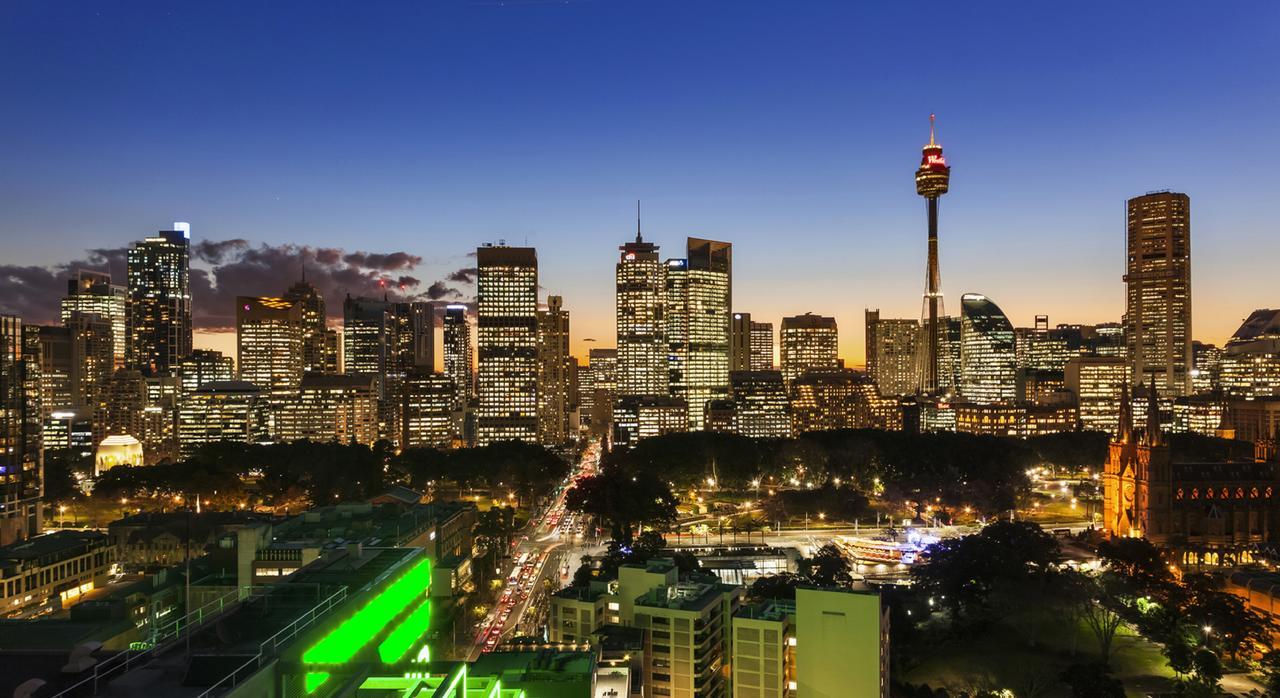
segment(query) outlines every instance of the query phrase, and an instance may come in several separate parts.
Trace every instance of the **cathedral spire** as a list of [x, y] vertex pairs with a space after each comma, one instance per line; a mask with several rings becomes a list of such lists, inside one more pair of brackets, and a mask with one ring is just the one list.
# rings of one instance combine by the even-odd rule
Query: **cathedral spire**
[[1122, 390], [1120, 400], [1120, 407], [1119, 422], [1117, 430], [1117, 438], [1120, 443], [1130, 443], [1132, 435], [1133, 421], [1132, 407], [1129, 390], [1128, 383], [1126, 380], [1122, 385]]

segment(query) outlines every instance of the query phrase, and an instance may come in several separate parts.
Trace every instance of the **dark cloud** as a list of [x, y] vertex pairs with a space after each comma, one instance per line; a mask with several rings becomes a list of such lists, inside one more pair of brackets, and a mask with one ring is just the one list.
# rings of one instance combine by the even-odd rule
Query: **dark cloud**
[[249, 241], [237, 238], [223, 241], [214, 241], [204, 240], [195, 244], [191, 250], [194, 258], [213, 264], [219, 264], [230, 254], [239, 252], [249, 247]]
[[422, 263], [422, 257], [403, 252], [395, 252], [387, 254], [360, 252], [354, 252], [344, 255], [343, 260], [350, 265], [384, 271], [391, 271], [411, 269]]
[[478, 272], [477, 267], [466, 267], [453, 272], [446, 277], [448, 281], [459, 283], [472, 284], [475, 282]]
[[442, 281], [436, 281], [430, 285], [423, 295], [430, 300], [453, 299], [459, 299], [463, 297], [463, 294], [455, 288], [449, 287]]
[[[236, 296], [281, 295], [305, 273], [307, 281], [315, 285], [325, 298], [329, 317], [340, 318], [345, 295], [387, 297], [393, 300], [464, 300], [465, 294], [441, 281], [427, 284], [411, 273], [423, 258], [404, 251], [377, 253], [295, 245], [254, 245], [240, 238], [220, 241], [201, 241], [193, 246], [193, 265], [190, 278], [195, 326], [206, 331], [233, 327]], [[47, 266], [29, 265], [0, 265], [0, 313], [16, 314], [33, 323], [57, 323], [59, 299], [66, 293], [66, 280], [76, 268], [109, 272], [118, 284], [126, 280], [125, 249], [90, 249], [82, 259]]]
[[84, 258], [49, 266], [0, 264], [0, 313], [20, 316], [26, 322], [38, 324], [59, 322], [59, 300], [66, 294], [68, 278], [77, 270], [88, 270], [109, 273], [116, 279], [124, 279], [126, 267], [126, 248], [99, 248], [87, 250]]

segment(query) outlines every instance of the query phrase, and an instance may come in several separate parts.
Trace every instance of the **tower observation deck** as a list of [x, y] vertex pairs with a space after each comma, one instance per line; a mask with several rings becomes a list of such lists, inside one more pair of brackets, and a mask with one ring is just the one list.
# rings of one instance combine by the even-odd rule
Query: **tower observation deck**
[[921, 347], [920, 393], [925, 395], [936, 394], [948, 387], [949, 377], [945, 382], [939, 375], [939, 321], [942, 311], [942, 298], [938, 254], [938, 207], [939, 197], [948, 191], [950, 170], [943, 153], [942, 147], [936, 140], [934, 115], [930, 115], [930, 142], [923, 147], [921, 163], [915, 174], [917, 193], [926, 199], [928, 220], [928, 257], [925, 289], [922, 312], [922, 329], [925, 334]]

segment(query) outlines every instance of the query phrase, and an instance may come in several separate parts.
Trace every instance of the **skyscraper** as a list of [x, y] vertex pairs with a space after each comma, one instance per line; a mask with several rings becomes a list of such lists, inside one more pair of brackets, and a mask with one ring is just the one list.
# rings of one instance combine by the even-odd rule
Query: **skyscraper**
[[302, 313], [303, 335], [303, 363], [304, 371], [310, 373], [338, 373], [338, 360], [335, 342], [329, 335], [336, 332], [327, 328], [326, 304], [323, 296], [314, 285], [306, 281], [304, 273], [303, 279], [289, 287], [283, 298], [300, 306]]
[[61, 300], [61, 321], [66, 324], [72, 313], [99, 316], [111, 322], [114, 368], [123, 368], [126, 356], [127, 334], [127, 309], [128, 293], [124, 286], [113, 284], [110, 274], [78, 269], [68, 281], [68, 295]]
[[0, 315], [0, 474], [0, 545], [6, 545], [35, 535], [41, 531], [41, 482], [43, 478], [41, 433], [42, 429], [38, 362], [39, 342], [37, 333], [25, 331], [20, 317]]
[[730, 312], [732, 296], [732, 245], [728, 243], [688, 237], [687, 259], [667, 261], [667, 338], [670, 349], [669, 360], [672, 396], [687, 400], [691, 430], [702, 430], [706, 403], [713, 399], [725, 399], [729, 392], [728, 376], [730, 356]]
[[370, 375], [332, 374], [311, 372], [303, 374], [297, 395], [278, 409], [274, 421], [275, 431], [274, 438], [279, 441], [294, 441], [304, 439], [319, 442], [353, 443], [371, 445], [379, 439], [378, 407], [374, 385], [374, 377]]
[[917, 193], [926, 199], [928, 222], [928, 255], [922, 324], [925, 338], [921, 345], [920, 393], [932, 394], [949, 387], [943, 380], [939, 369], [940, 341], [939, 320], [943, 313], [938, 252], [938, 210], [939, 198], [948, 191], [950, 168], [946, 162], [941, 145], [936, 142], [934, 130], [934, 116], [930, 115], [930, 141], [923, 149], [921, 164], [915, 175]]
[[414, 370], [432, 370], [434, 366], [434, 306], [430, 302], [395, 302], [388, 307], [392, 315], [390, 329], [392, 350], [388, 372], [402, 375]]
[[1013, 402], [1016, 396], [1016, 357], [1013, 328], [1001, 309], [990, 299], [980, 294], [966, 293], [961, 298], [960, 393], [965, 400], [981, 404]]
[[126, 364], [148, 375], [170, 375], [192, 348], [191, 298], [189, 284], [190, 232], [188, 223], [174, 223], [174, 229], [160, 232], [137, 243], [127, 252], [128, 286], [128, 310]]
[[347, 296], [344, 301], [343, 345], [344, 363], [344, 372], [352, 374], [369, 374], [377, 377], [379, 381], [378, 391], [383, 391], [382, 380], [386, 374], [391, 351], [390, 340], [392, 318], [388, 300]]
[[638, 216], [636, 239], [619, 247], [621, 254], [615, 270], [616, 290], [616, 341], [619, 372], [618, 396], [622, 397], [667, 395], [669, 387], [665, 333], [665, 282], [664, 267], [659, 260], [658, 245], [642, 241]]
[[1156, 191], [1127, 201], [1127, 229], [1126, 306], [1125, 327], [1134, 384], [1153, 381], [1160, 392], [1167, 395], [1184, 395], [1190, 392], [1191, 347], [1190, 234], [1190, 203], [1187, 194]]
[[402, 411], [403, 433], [399, 439], [402, 447], [442, 447], [450, 445], [459, 433], [454, 417], [457, 390], [454, 380], [447, 375], [420, 369], [409, 373], [405, 378], [402, 387], [403, 402]]
[[570, 399], [568, 391], [569, 329], [569, 312], [563, 309], [562, 296], [548, 296], [548, 308], [537, 312], [538, 330], [538, 405], [540, 441], [547, 444], [560, 444], [569, 439], [569, 409]]
[[866, 323], [866, 359], [867, 373], [878, 387], [880, 394], [887, 396], [903, 396], [915, 393], [920, 386], [919, 369], [920, 342], [922, 335], [919, 321], [912, 319], [899, 319], [881, 318], [879, 310], [865, 310]]
[[205, 349], [195, 349], [180, 363], [180, 392], [185, 396], [194, 392], [206, 383], [235, 380], [234, 360], [218, 351]]
[[478, 407], [477, 418], [477, 443], [483, 445], [502, 440], [517, 440], [536, 442], [538, 437], [537, 400], [538, 361], [537, 350], [537, 297], [538, 279], [536, 250], [527, 247], [485, 246], [477, 250]]
[[838, 330], [835, 318], [807, 314], [783, 318], [781, 328], [781, 364], [783, 377], [788, 385], [796, 378], [809, 370], [828, 370], [838, 368]]
[[470, 325], [467, 318], [467, 309], [465, 305], [457, 304], [446, 305], [443, 323], [444, 373], [452, 379], [457, 387], [455, 394], [455, 408], [459, 409], [467, 403], [474, 393], [473, 352]]
[[751, 356], [751, 327], [752, 323], [750, 313], [734, 312], [730, 320], [730, 371], [743, 371], [750, 370]]
[[177, 440], [182, 454], [187, 457], [204, 445], [224, 441], [244, 443], [260, 443], [269, 440], [269, 413], [268, 396], [264, 390], [244, 381], [211, 382], [203, 386], [184, 401], [178, 415]]
[[732, 396], [734, 407], [736, 433], [753, 438], [785, 438], [791, 436], [791, 419], [788, 396], [781, 371], [772, 370], [756, 371], [732, 371], [730, 375]]
[[616, 349], [602, 348], [591, 348], [588, 354], [588, 364], [585, 371], [587, 380], [583, 380], [580, 372], [580, 409], [593, 434], [604, 434], [613, 420], [614, 403], [618, 400], [618, 354]]
[[240, 378], [262, 389], [276, 405], [295, 398], [304, 372], [304, 341], [303, 308], [299, 304], [277, 297], [253, 297], [239, 296], [237, 300], [237, 353]]
[[758, 322], [753, 320], [750, 324], [750, 353], [749, 370], [755, 371], [774, 370], [774, 337], [773, 324], [769, 322]]

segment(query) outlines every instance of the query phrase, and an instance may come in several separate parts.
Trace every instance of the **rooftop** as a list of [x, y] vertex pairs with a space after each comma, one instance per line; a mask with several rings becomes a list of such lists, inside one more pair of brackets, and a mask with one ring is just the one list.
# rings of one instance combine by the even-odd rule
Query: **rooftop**
[[0, 547], [0, 563], [36, 560], [40, 558], [89, 546], [105, 546], [108, 542], [108, 538], [105, 534], [94, 531], [68, 530], [60, 530]]

